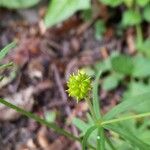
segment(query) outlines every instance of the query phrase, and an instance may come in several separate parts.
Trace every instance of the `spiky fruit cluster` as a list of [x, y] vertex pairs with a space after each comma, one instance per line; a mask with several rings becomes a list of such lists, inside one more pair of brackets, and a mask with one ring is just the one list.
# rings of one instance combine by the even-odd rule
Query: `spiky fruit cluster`
[[70, 77], [67, 83], [69, 96], [73, 97], [77, 99], [77, 101], [79, 101], [87, 97], [88, 94], [91, 89], [91, 80], [89, 76], [83, 71], [79, 71], [77, 72], [79, 73], [70, 75]]

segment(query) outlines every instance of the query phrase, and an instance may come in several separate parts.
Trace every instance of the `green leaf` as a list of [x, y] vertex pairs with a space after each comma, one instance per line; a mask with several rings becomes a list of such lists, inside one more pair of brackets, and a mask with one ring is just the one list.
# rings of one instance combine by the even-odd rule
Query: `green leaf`
[[[134, 100], [136, 96], [137, 97], [141, 95], [149, 92], [150, 90], [150, 85], [145, 85], [144, 83], [140, 82], [131, 82], [128, 86], [128, 90], [124, 93], [123, 97], [123, 101], [131, 101], [131, 99]], [[147, 103], [142, 103], [137, 107], [132, 106], [134, 107], [131, 109], [139, 113], [142, 113], [150, 111], [150, 110], [149, 106], [150, 102], [145, 102]]]
[[137, 5], [138, 5], [142, 7], [146, 6], [150, 1], [150, 0], [136, 0]]
[[[138, 135], [139, 140], [140, 139], [145, 143], [150, 144], [149, 140], [150, 138], [150, 132], [148, 128], [149, 124], [150, 126], [150, 122], [149, 118], [143, 118], [143, 121], [142, 119], [140, 125], [138, 121], [134, 119], [122, 122], [121, 124], [130, 130], [128, 131], [134, 134], [134, 135]], [[137, 125], [138, 123], [138, 127]]]
[[98, 0], [101, 2], [112, 7], [115, 7], [120, 5], [123, 1], [124, 0]]
[[115, 89], [118, 85], [119, 84], [118, 79], [113, 75], [109, 75], [111, 76], [106, 77], [103, 82], [103, 85], [102, 86], [104, 90], [109, 91]]
[[92, 131], [93, 133], [95, 129], [96, 131], [97, 126], [95, 125], [91, 127], [86, 131], [86, 132], [83, 138], [82, 145], [82, 150], [86, 150], [86, 148], [88, 144], [88, 139], [92, 133]]
[[108, 77], [104, 78], [102, 86], [104, 90], [109, 91], [115, 89], [118, 85], [120, 81], [123, 77], [122, 75], [114, 73], [114, 74], [109, 75]]
[[11, 67], [13, 66], [13, 62], [9, 62], [9, 63], [1, 65], [0, 66], [0, 70], [3, 69], [10, 67]]
[[0, 51], [0, 60], [2, 60], [10, 50], [11, 49], [15, 47], [16, 43], [17, 42], [13, 42], [9, 44]]
[[87, 116], [88, 124], [92, 126], [94, 123], [94, 121], [92, 117], [88, 112], [86, 115]]
[[100, 20], [96, 21], [96, 22], [94, 26], [95, 30], [95, 36], [97, 40], [103, 39], [102, 38], [103, 35], [106, 31], [106, 29], [104, 21]]
[[137, 46], [138, 51], [143, 52], [145, 55], [146, 53], [146, 56], [150, 57], [150, 49], [149, 51], [150, 45], [150, 38], [149, 38], [145, 40], [142, 44], [138, 45]]
[[112, 68], [111, 63], [110, 57], [108, 57], [108, 58], [95, 64], [95, 66], [94, 67], [97, 72], [100, 70], [101, 70], [103, 74], [103, 72], [111, 71]]
[[92, 13], [93, 15], [92, 10], [91, 8], [89, 9], [83, 10], [81, 15], [84, 21], [90, 21], [92, 18]]
[[89, 124], [78, 118], [73, 118], [73, 123], [81, 132], [82, 130], [82, 134], [85, 134], [87, 130], [90, 126]]
[[143, 15], [144, 19], [148, 22], [150, 22], [150, 4], [146, 6], [143, 11]]
[[[88, 116], [88, 118], [87, 122], [85, 122], [82, 120], [78, 118], [73, 118], [73, 123], [81, 132], [80, 136], [84, 136], [89, 128], [93, 126], [94, 125], [94, 121], [93, 121], [91, 116], [88, 114], [87, 118]], [[97, 135], [97, 130], [95, 130], [91, 135], [89, 138], [89, 142], [91, 145], [95, 145], [96, 143], [96, 138], [95, 138]]]
[[0, 0], [0, 6], [12, 9], [27, 8], [35, 5], [41, 0]]
[[89, 67], [85, 67], [81, 69], [79, 69], [85, 72], [88, 76], [93, 77], [95, 76], [95, 70], [93, 68]]
[[125, 26], [132, 26], [140, 24], [142, 20], [142, 18], [140, 14], [140, 13], [137, 12], [133, 10], [127, 10], [123, 13], [122, 24]]
[[[150, 100], [149, 102], [150, 96], [150, 92], [146, 92], [146, 93], [138, 95], [128, 99], [128, 100], [122, 102], [116, 106], [104, 115], [104, 119], [108, 120], [113, 118], [116, 117], [122, 113], [132, 111], [130, 110], [139, 109], [142, 107], [144, 106], [142, 105], [148, 105], [149, 107], [150, 103]], [[149, 110], [146, 111], [150, 111], [150, 107]]]
[[134, 0], [124, 0], [125, 5], [129, 8], [131, 8], [133, 6], [134, 2]]
[[133, 69], [133, 63], [131, 57], [124, 55], [117, 55], [119, 56], [115, 56], [111, 59], [111, 63], [114, 70], [119, 73], [126, 75], [130, 75], [132, 73]]
[[0, 81], [2, 81], [4, 77], [5, 76], [0, 76]]
[[45, 117], [46, 121], [51, 123], [54, 122], [55, 122], [56, 116], [56, 112], [54, 111], [49, 111], [45, 113]]
[[150, 59], [146, 58], [145, 58], [142, 56], [137, 56], [133, 58], [134, 70], [133, 68], [132, 76], [135, 77], [142, 78], [150, 76]]
[[49, 7], [44, 20], [45, 25], [47, 28], [57, 24], [58, 23], [59, 23], [65, 20], [71, 16], [77, 11], [87, 9], [89, 9], [91, 4], [90, 5], [90, 0], [51, 0]]
[[[150, 131], [148, 129], [147, 131], [143, 131], [140, 135], [141, 139], [143, 139], [144, 142], [148, 144], [150, 144], [149, 142], [150, 140]], [[147, 126], [147, 128], [148, 128], [148, 127]]]
[[129, 84], [128, 85], [128, 89], [127, 90], [123, 95], [123, 100], [129, 99], [130, 98], [131, 99], [133, 97], [138, 96], [142, 94], [146, 93], [150, 91], [150, 85], [147, 85], [142, 82], [137, 82], [133, 81]]
[[145, 143], [137, 137], [139, 135], [135, 136], [131, 131], [130, 133], [130, 128], [122, 125], [123, 124], [119, 123], [115, 125], [108, 125], [104, 126], [107, 130], [111, 130], [117, 133], [122, 137], [130, 142], [130, 143], [134, 148], [134, 150], [136, 146], [137, 147], [141, 150], [147, 150], [149, 149], [149, 145]]

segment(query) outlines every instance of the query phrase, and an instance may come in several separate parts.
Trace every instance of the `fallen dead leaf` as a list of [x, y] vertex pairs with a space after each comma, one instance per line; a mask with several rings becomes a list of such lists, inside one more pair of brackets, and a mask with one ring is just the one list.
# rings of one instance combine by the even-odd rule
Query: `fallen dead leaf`
[[65, 146], [66, 148], [67, 143], [68, 142], [60, 138], [59, 138], [57, 139], [45, 149], [43, 150], [64, 150]]
[[47, 128], [44, 126], [42, 126], [39, 131], [37, 136], [37, 140], [39, 144], [42, 149], [46, 149], [48, 147], [49, 143], [47, 135]]
[[128, 46], [128, 50], [129, 54], [133, 54], [135, 51], [135, 40], [133, 35], [135, 34], [132, 33], [132, 29], [130, 32], [130, 29], [127, 33], [126, 40]]
[[37, 147], [34, 142], [33, 139], [29, 139], [27, 142], [27, 146], [32, 150], [37, 150]]
[[[12, 95], [11, 95], [4, 97], [5, 101], [6, 99], [7, 101], [12, 103], [21, 108], [22, 108], [27, 111], [31, 111], [33, 106], [34, 101], [33, 97], [34, 87], [27, 87], [29, 88], [19, 91], [19, 92]], [[11, 109], [4, 105], [0, 105], [0, 121], [11, 121], [15, 120], [19, 118], [21, 114], [12, 109]]]
[[[51, 88], [52, 84], [49, 80], [44, 80], [46, 81], [43, 81], [39, 83], [35, 86], [29, 86], [28, 88], [18, 91], [18, 92], [11, 95], [3, 96], [4, 99], [11, 103], [12, 103], [17, 106], [27, 111], [31, 111], [34, 103], [34, 100], [33, 95], [45, 90]], [[12, 121], [18, 119], [21, 115], [21, 114], [12, 109], [7, 107], [8, 106], [2, 105], [0, 105], [0, 121]]]

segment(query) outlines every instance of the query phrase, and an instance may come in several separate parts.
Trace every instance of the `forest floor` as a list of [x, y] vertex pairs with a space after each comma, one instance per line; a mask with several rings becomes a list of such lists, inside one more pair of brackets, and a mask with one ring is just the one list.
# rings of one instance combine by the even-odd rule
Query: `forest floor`
[[[94, 20], [87, 22], [82, 21], [80, 15], [76, 14], [61, 25], [45, 31], [44, 27], [42, 26], [41, 19], [43, 16], [45, 7], [41, 7], [38, 11], [34, 9], [26, 10], [10, 11], [3, 9], [0, 10], [0, 49], [15, 39], [18, 41], [16, 48], [12, 49], [8, 55], [4, 60], [4, 62], [12, 61], [17, 65], [12, 68], [1, 73], [5, 74], [5, 82], [0, 84], [0, 97], [3, 97], [17, 105], [42, 117], [47, 117], [49, 113], [54, 112], [56, 115], [55, 122], [61, 127], [70, 131], [75, 135], [79, 135], [79, 131], [72, 125], [72, 117], [79, 117], [84, 118], [85, 114], [88, 110], [87, 104], [83, 101], [81, 103], [77, 103], [69, 98], [66, 89], [66, 83], [70, 74], [81, 68], [94, 65], [98, 62], [107, 58], [112, 51], [117, 50], [130, 54], [133, 53], [132, 33], [132, 29], [128, 31], [126, 36], [119, 38], [115, 37], [114, 32], [115, 32], [113, 26], [109, 26], [102, 40], [96, 40], [93, 26]], [[77, 143], [70, 140], [37, 123], [31, 119], [25, 117], [4, 106], [0, 106], [0, 150], [26, 150], [80, 150], [81, 146]], [[119, 87], [115, 91], [107, 92], [103, 90], [99, 91], [102, 103], [102, 112], [104, 113], [117, 104], [123, 91], [123, 87]], [[131, 41], [126, 44], [126, 40]]]

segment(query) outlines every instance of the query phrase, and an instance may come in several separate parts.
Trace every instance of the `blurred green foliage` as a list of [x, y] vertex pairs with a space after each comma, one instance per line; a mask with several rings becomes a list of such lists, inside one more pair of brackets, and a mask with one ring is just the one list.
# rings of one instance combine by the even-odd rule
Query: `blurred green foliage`
[[57, 24], [58, 23], [65, 20], [71, 16], [77, 11], [80, 10], [89, 9], [90, 7], [90, 0], [52, 0], [50, 4], [49, 5], [44, 21], [44, 22], [46, 26], [46, 27], [50, 27]]
[[[92, 68], [85, 68], [94, 78], [97, 74], [97, 72], [101, 71], [103, 76], [106, 72], [106, 75], [100, 80], [101, 88], [107, 92], [114, 90], [120, 85], [124, 86], [125, 90], [122, 96], [121, 103], [112, 109], [103, 117], [104, 121], [108, 119], [112, 119], [116, 117], [122, 117], [134, 113], [149, 112], [150, 100], [150, 53], [149, 49], [150, 47], [150, 38], [144, 39], [143, 38], [141, 26], [143, 22], [150, 22], [150, 0], [98, 0], [102, 3], [114, 9], [122, 5], [125, 6], [120, 22], [123, 30], [130, 26], [136, 27], [137, 37], [138, 38], [137, 47], [138, 53], [133, 56], [129, 56], [125, 54], [113, 54], [105, 60], [99, 62]], [[106, 129], [111, 130], [111, 140], [113, 143], [117, 143], [117, 149], [122, 150], [128, 149], [133, 150], [148, 150], [149, 146], [147, 144], [150, 139], [150, 132], [148, 128], [150, 124], [149, 120], [145, 119], [139, 120], [134, 120], [126, 121], [122, 123], [118, 123], [114, 125], [108, 125], [103, 127]], [[76, 12], [83, 9], [85, 13], [83, 14], [86, 20], [92, 16], [91, 5], [92, 5], [91, 0], [50, 0], [46, 15], [44, 19], [45, 26], [48, 28], [53, 26], [65, 20], [70, 17]], [[5, 7], [11, 9], [18, 9], [27, 8], [38, 4], [41, 0], [0, 0], [0, 6]], [[81, 132], [81, 136], [85, 135], [87, 131], [94, 123], [91, 116], [87, 113], [87, 122], [77, 118], [74, 118], [73, 122], [78, 128]], [[106, 29], [105, 24], [102, 20], [98, 20], [95, 24], [95, 31], [97, 39], [100, 39], [104, 33]], [[12, 43], [0, 51], [0, 60], [4, 58], [11, 48], [12, 48], [16, 45]], [[89, 139], [89, 143], [95, 145], [98, 132], [96, 129], [91, 135]], [[48, 112], [46, 115], [46, 120], [49, 122], [54, 122], [56, 115], [54, 112]], [[11, 65], [10, 64], [0, 65], [0, 68], [4, 68]], [[106, 144], [107, 150], [111, 149], [108, 144]], [[118, 134], [117, 138], [114, 132]], [[4, 77], [0, 77], [0, 81], [1, 79]], [[126, 80], [127, 77], [130, 80]]]
[[41, 0], [0, 0], [0, 5], [1, 7], [5, 7], [11, 9], [18, 9], [27, 8], [35, 5]]

